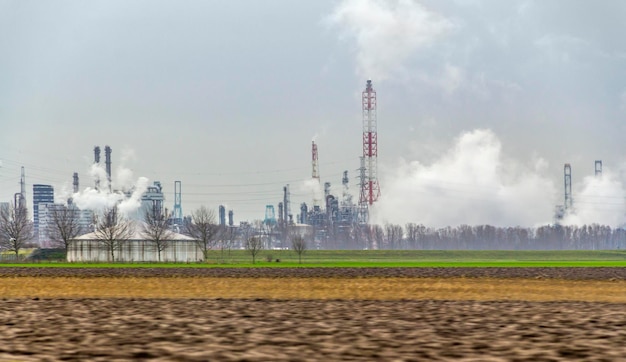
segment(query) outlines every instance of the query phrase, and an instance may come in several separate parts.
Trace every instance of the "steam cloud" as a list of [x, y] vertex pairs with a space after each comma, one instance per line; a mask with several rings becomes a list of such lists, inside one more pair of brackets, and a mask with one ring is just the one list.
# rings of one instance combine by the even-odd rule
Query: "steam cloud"
[[[554, 182], [544, 175], [548, 163], [539, 158], [531, 168], [504, 158], [499, 140], [491, 130], [476, 130], [460, 135], [451, 149], [430, 165], [423, 164], [418, 161], [403, 162], [395, 171], [381, 177], [382, 196], [372, 210], [372, 222], [383, 224], [387, 222], [402, 224], [411, 222], [433, 227], [488, 224], [496, 226], [514, 226], [531, 227], [553, 223], [555, 204], [562, 204], [562, 188], [557, 188]], [[626, 221], [626, 208], [624, 184], [617, 174], [605, 170], [602, 177], [589, 176], [584, 179], [581, 185], [573, 185], [575, 213], [566, 216], [562, 223], [580, 225], [596, 223], [613, 227], [623, 226]]]
[[403, 72], [403, 64], [418, 50], [431, 44], [454, 27], [451, 21], [436, 13], [430, 11], [416, 1], [406, 0], [385, 1], [379, 0], [343, 0], [334, 10], [328, 19], [329, 23], [339, 27], [342, 31], [342, 38], [354, 39], [356, 43], [356, 55], [358, 72], [359, 76], [380, 81]]
[[391, 174], [381, 178], [382, 194], [378, 204], [372, 210], [373, 221], [380, 223], [390, 222], [402, 224], [412, 222], [435, 227], [487, 224], [498, 226], [530, 226], [551, 223], [555, 202], [556, 189], [553, 182], [541, 174], [547, 163], [541, 159], [530, 169], [504, 161], [501, 150], [501, 143], [491, 130], [475, 130], [463, 134], [457, 139], [454, 147], [431, 165], [424, 165], [418, 161], [404, 162]]
[[626, 193], [624, 189], [623, 184], [615, 173], [605, 168], [601, 176], [597, 177], [593, 176], [588, 176], [583, 179], [583, 184], [573, 190], [574, 209], [574, 213], [565, 216], [562, 224], [570, 224], [577, 225], [597, 223], [614, 227], [625, 225], [626, 221], [625, 217], [626, 213]]
[[78, 208], [92, 210], [97, 212], [117, 205], [120, 212], [126, 216], [130, 216], [140, 208], [141, 204], [141, 196], [147, 189], [149, 182], [148, 178], [140, 177], [135, 180], [133, 176], [132, 171], [122, 166], [117, 168], [116, 177], [111, 180], [111, 192], [109, 187], [109, 183], [107, 179], [106, 171], [102, 165], [94, 164], [90, 168], [89, 173], [93, 180], [100, 180], [100, 185], [98, 189], [89, 187], [77, 193], [72, 194], [73, 202]]
[[319, 201], [319, 206], [324, 206], [325, 201], [324, 198], [324, 194], [323, 187], [319, 181], [315, 179], [310, 179], [300, 183], [297, 185], [298, 189], [297, 188], [298, 193], [307, 195], [311, 195], [311, 198]]

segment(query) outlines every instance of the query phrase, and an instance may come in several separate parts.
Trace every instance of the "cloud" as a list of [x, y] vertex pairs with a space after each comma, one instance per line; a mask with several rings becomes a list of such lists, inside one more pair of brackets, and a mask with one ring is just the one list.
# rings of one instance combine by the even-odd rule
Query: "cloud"
[[574, 212], [564, 218], [562, 224], [589, 225], [594, 223], [616, 227], [624, 226], [626, 222], [626, 193], [622, 182], [617, 174], [605, 168], [601, 176], [588, 176], [584, 178], [582, 184], [577, 187], [573, 190]]
[[374, 0], [343, 0], [334, 10], [327, 20], [330, 24], [338, 26], [342, 31], [342, 38], [353, 39], [356, 44], [356, 51], [357, 73], [360, 77], [372, 79], [379, 81], [393, 77], [404, 72], [404, 63], [414, 54], [421, 49], [429, 46], [454, 28], [454, 24], [448, 19], [426, 8], [418, 2], [407, 0], [394, 0], [390, 1]]
[[372, 218], [375, 223], [391, 222], [401, 224], [412, 222], [435, 227], [454, 226], [462, 224], [490, 224], [496, 226], [533, 226], [552, 222], [556, 189], [553, 182], [541, 172], [546, 169], [546, 161], [542, 159], [536, 160], [532, 168], [504, 158], [499, 140], [491, 130], [476, 130], [461, 134], [451, 149], [429, 165], [423, 164], [418, 161], [402, 162], [400, 166], [381, 177], [381, 197], [372, 210]]

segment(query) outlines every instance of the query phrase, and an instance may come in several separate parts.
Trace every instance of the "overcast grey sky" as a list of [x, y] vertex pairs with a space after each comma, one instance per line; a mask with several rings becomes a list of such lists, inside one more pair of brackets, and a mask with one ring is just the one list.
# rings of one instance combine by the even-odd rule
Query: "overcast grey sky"
[[[485, 223], [528, 226], [551, 221], [554, 204], [562, 202], [563, 163], [572, 163], [575, 195], [586, 221], [624, 224], [626, 80], [626, 2], [615, 1], [388, 1], [360, 0], [299, 2], [284, 0], [252, 1], [0, 1], [0, 199], [8, 201], [19, 188], [19, 167], [25, 165], [30, 205], [33, 183], [53, 184], [56, 190], [70, 190], [72, 172], [80, 172], [82, 189], [93, 184], [88, 175], [95, 145], [112, 147], [114, 177], [162, 181], [169, 209], [173, 205], [173, 181], [182, 180], [184, 214], [202, 205], [216, 209], [220, 203], [235, 212], [235, 221], [262, 219], [266, 204], [278, 205], [284, 184], [290, 184], [293, 215], [302, 202], [312, 203], [312, 194], [303, 184], [311, 177], [311, 140], [318, 142], [321, 179], [332, 183], [339, 195], [342, 170], [349, 170], [355, 199], [361, 144], [360, 93], [369, 77], [378, 93], [379, 168], [382, 197], [373, 214], [377, 222], [421, 222], [435, 226]], [[602, 159], [607, 177], [599, 194], [589, 178], [596, 159]], [[114, 173], [121, 164], [134, 174]], [[599, 214], [585, 209], [585, 204], [604, 210]]]

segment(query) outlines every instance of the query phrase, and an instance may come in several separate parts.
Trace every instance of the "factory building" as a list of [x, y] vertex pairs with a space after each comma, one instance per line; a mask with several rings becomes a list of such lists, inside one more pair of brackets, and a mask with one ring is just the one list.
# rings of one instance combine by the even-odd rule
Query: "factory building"
[[159, 210], [163, 210], [164, 195], [162, 191], [162, 187], [160, 181], [154, 181], [152, 186], [148, 186], [147, 190], [144, 193], [141, 198], [141, 203], [142, 215], [147, 211], [155, 209]]
[[39, 206], [47, 204], [54, 204], [54, 190], [53, 186], [49, 185], [37, 184], [33, 184], [33, 213], [34, 229], [35, 235], [38, 235], [40, 230], [40, 223]]

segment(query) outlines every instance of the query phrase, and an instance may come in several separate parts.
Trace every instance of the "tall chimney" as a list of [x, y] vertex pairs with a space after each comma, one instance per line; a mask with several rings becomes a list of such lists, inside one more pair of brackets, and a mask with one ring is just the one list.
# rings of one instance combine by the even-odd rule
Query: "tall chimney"
[[73, 192], [75, 193], [79, 192], [79, 177], [77, 172], [74, 172], [73, 175]]
[[99, 146], [95, 146], [94, 149], [94, 163], [98, 164], [99, 162], [100, 164], [100, 148]]
[[105, 165], [106, 167], [107, 179], [109, 187], [109, 191], [111, 191], [111, 152], [112, 152], [111, 148], [107, 145], [106, 147], [105, 145]]
[[[94, 162], [95, 164], [99, 164], [100, 162], [100, 148], [99, 146], [95, 146], [94, 149]], [[95, 184], [95, 189], [98, 190], [99, 190], [100, 182], [99, 178], [96, 175]]]

